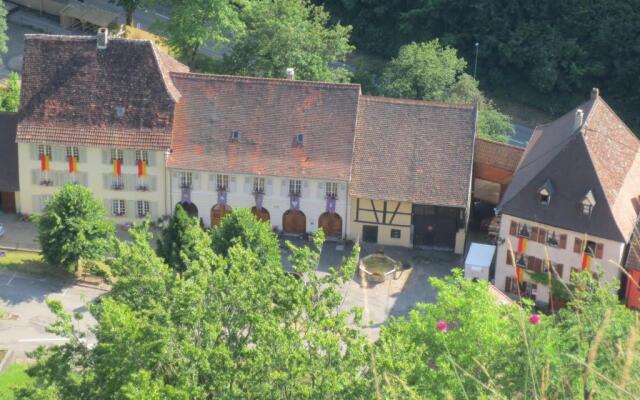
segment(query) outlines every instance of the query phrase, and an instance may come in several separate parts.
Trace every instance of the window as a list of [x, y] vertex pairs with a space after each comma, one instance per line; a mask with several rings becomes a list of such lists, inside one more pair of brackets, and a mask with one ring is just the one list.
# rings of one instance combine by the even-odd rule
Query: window
[[228, 175], [218, 174], [216, 177], [216, 185], [217, 191], [225, 192], [228, 191], [229, 187], [229, 177]]
[[193, 188], [192, 187], [193, 179], [192, 174], [191, 172], [181, 172], [180, 177], [180, 188], [187, 189]]
[[125, 200], [112, 200], [112, 212], [114, 216], [122, 216], [126, 215], [126, 213]]
[[547, 238], [547, 245], [549, 245], [551, 247], [559, 247], [559, 242], [555, 232], [552, 232]]
[[543, 205], [548, 205], [550, 201], [550, 193], [547, 191], [543, 189], [540, 193], [540, 203]]
[[112, 189], [115, 190], [120, 190], [124, 189], [124, 181], [122, 176], [121, 175], [119, 176], [112, 176]]
[[238, 131], [232, 131], [230, 135], [231, 142], [232, 141], [239, 141], [240, 137], [240, 132]]
[[66, 156], [67, 160], [73, 157], [77, 160], [75, 161], [80, 161], [79, 156], [79, 148], [77, 147], [66, 147]]
[[301, 195], [302, 187], [302, 181], [298, 180], [290, 180], [289, 183], [289, 192], [290, 196], [295, 196], [299, 197]]
[[585, 247], [584, 251], [586, 255], [592, 256], [592, 257], [596, 255], [596, 249], [597, 245], [595, 242], [591, 241], [587, 241]]
[[143, 218], [149, 214], [150, 210], [150, 205], [148, 201], [137, 201], [137, 215], [139, 218]]
[[590, 216], [591, 215], [593, 206], [590, 204], [582, 204], [582, 214], [586, 216]]
[[264, 194], [265, 190], [265, 179], [261, 177], [254, 177], [253, 182], [253, 193], [258, 194]]
[[590, 216], [596, 203], [595, 198], [592, 191], [590, 189], [584, 196], [581, 200], [580, 205], [580, 210], [582, 214], [586, 216]]
[[122, 118], [124, 116], [125, 112], [125, 108], [122, 106], [116, 106], [116, 115], [118, 118]]
[[399, 229], [391, 229], [390, 236], [392, 238], [397, 239], [401, 238], [401, 230]]
[[116, 161], [114, 160], [119, 160], [122, 162], [124, 158], [123, 154], [123, 150], [117, 149], [112, 149], [111, 152], [111, 162]]
[[338, 184], [336, 183], [330, 182], [326, 182], [325, 194], [327, 198], [330, 198], [337, 199], [338, 195]]
[[149, 162], [149, 158], [148, 151], [144, 150], [136, 150], [135, 154], [136, 158], [136, 165], [139, 163], [137, 162], [141, 160], [144, 161], [148, 166]]
[[542, 186], [538, 189], [538, 192], [540, 204], [545, 205], [549, 205], [554, 189], [552, 182], [548, 179], [546, 179]]
[[39, 159], [43, 154], [46, 155], [50, 160], [52, 156], [52, 151], [51, 146], [47, 145], [39, 145], [38, 148], [38, 153]]
[[296, 135], [296, 144], [300, 146], [302, 146], [304, 143], [304, 135], [301, 133], [300, 133]]
[[521, 237], [525, 238], [529, 238], [530, 234], [526, 224], [523, 224], [520, 228], [518, 232], [518, 236]]

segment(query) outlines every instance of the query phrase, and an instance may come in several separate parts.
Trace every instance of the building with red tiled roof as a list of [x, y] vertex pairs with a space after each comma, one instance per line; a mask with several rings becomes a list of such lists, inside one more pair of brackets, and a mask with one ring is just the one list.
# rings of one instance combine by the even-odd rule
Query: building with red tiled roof
[[590, 270], [599, 274], [599, 279], [609, 281], [620, 277], [620, 271], [640, 209], [640, 141], [599, 95], [598, 89], [594, 89], [588, 101], [553, 122], [537, 127], [499, 207], [501, 218], [500, 236], [504, 241], [497, 252], [496, 286], [507, 291], [531, 296], [541, 303], [550, 302], [549, 288], [536, 281], [536, 274], [552, 269], [556, 279], [568, 281], [573, 270]]

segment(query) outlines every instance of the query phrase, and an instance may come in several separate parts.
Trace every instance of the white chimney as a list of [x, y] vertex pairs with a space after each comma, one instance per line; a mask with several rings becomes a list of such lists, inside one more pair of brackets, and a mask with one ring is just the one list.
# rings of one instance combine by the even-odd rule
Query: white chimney
[[286, 75], [288, 80], [294, 80], [295, 78], [295, 72], [294, 68], [287, 68], [286, 71]]
[[577, 109], [575, 113], [575, 118], [574, 122], [573, 131], [575, 131], [579, 129], [582, 126], [583, 122], [584, 114], [582, 109]]
[[98, 29], [97, 36], [97, 48], [100, 49], [105, 49], [107, 48], [108, 36], [108, 29], [103, 27], [102, 27]]
[[594, 87], [591, 92], [591, 99], [597, 99], [595, 98], [599, 97], [599, 89]]

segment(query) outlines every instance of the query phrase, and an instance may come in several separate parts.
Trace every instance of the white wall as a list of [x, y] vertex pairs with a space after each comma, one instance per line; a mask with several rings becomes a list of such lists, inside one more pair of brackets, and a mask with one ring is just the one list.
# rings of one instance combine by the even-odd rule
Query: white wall
[[[166, 214], [167, 210], [165, 204], [165, 177], [166, 171], [164, 153], [160, 151], [149, 151], [149, 164], [147, 168], [147, 181], [150, 187], [148, 191], [136, 190], [137, 176], [137, 166], [135, 162], [135, 150], [124, 150], [124, 162], [122, 168], [125, 184], [124, 190], [112, 190], [111, 185], [113, 167], [110, 158], [110, 148], [93, 148], [79, 147], [80, 159], [78, 165], [78, 182], [92, 190], [97, 199], [102, 200], [111, 218], [118, 223], [130, 222], [138, 220], [136, 202], [140, 200], [149, 202], [151, 218], [156, 219]], [[66, 158], [66, 147], [52, 145], [52, 157], [49, 177], [53, 180], [54, 186], [44, 186], [40, 184], [40, 162], [37, 151], [38, 145], [27, 143], [18, 143], [19, 163], [20, 195], [20, 212], [27, 214], [36, 214], [40, 212], [44, 201], [55, 193], [64, 183], [69, 182], [71, 176], [68, 171], [68, 162]], [[125, 200], [127, 214], [122, 217], [111, 216], [111, 199], [120, 199]]]
[[[572, 267], [581, 270], [582, 255], [574, 252], [574, 242], [576, 237], [585, 239], [584, 233], [579, 233], [514, 217], [509, 215], [503, 214], [501, 218], [500, 232], [499, 237], [505, 239], [505, 243], [498, 246], [496, 263], [495, 286], [504, 291], [506, 277], [515, 277], [515, 272], [513, 266], [506, 263], [509, 246], [509, 240], [515, 254], [518, 244], [518, 238], [509, 234], [511, 221], [527, 224], [528, 228], [537, 227], [550, 231], [555, 231], [556, 235], [567, 234], [567, 243], [565, 249], [550, 247], [538, 242], [528, 241], [525, 255], [545, 259], [547, 254], [551, 262], [563, 264], [563, 280], [569, 282]], [[625, 244], [598, 237], [589, 236], [587, 239], [604, 245], [602, 259], [592, 259], [591, 271], [595, 272], [601, 267], [603, 274], [600, 281], [611, 281], [619, 278], [619, 268], [623, 255]], [[549, 288], [538, 284], [538, 293], [536, 297], [538, 302], [547, 303], [549, 299]], [[532, 280], [525, 277], [526, 282]]]
[[[338, 182], [338, 198], [336, 202], [336, 213], [342, 218], [343, 236], [346, 232], [347, 214], [347, 201], [346, 182], [340, 181], [299, 179], [303, 181], [302, 194], [300, 201], [300, 210], [306, 215], [306, 232], [315, 232], [318, 228], [318, 220], [320, 215], [326, 211], [325, 188], [325, 182]], [[217, 173], [180, 170], [170, 169], [171, 185], [171, 195], [169, 200], [172, 209], [181, 199], [180, 178], [180, 172], [192, 172], [193, 186], [191, 192], [191, 200], [198, 209], [199, 216], [204, 222], [205, 226], [210, 226], [211, 220], [210, 215], [212, 207], [217, 203], [216, 178]], [[290, 208], [289, 187], [289, 178], [266, 176], [259, 176], [265, 178], [265, 193], [262, 207], [269, 211], [272, 226], [282, 229], [282, 219], [284, 212]], [[229, 189], [227, 195], [227, 204], [233, 208], [250, 208], [255, 206], [255, 198], [252, 192], [254, 175], [232, 174], [227, 174], [229, 178]]]

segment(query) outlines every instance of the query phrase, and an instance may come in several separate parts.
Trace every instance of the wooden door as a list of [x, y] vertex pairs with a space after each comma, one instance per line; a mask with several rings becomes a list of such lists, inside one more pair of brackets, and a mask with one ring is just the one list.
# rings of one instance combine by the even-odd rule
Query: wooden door
[[378, 226], [372, 225], [363, 225], [362, 228], [362, 240], [367, 243], [377, 243], [378, 241]]
[[15, 192], [2, 192], [0, 195], [0, 209], [5, 213], [15, 213], [16, 211], [15, 196]]
[[251, 210], [258, 220], [263, 221], [269, 223], [270, 221], [270, 214], [267, 209], [263, 208], [262, 207], [259, 211], [254, 205]]
[[301, 211], [297, 210], [289, 210], [284, 213], [283, 218], [283, 230], [285, 233], [296, 234], [302, 234], [306, 232], [306, 216]]
[[217, 204], [212, 207], [211, 212], [211, 227], [217, 226], [221, 222], [225, 215], [226, 215], [232, 211], [231, 207], [227, 205], [223, 205]]
[[318, 226], [322, 228], [326, 236], [331, 237], [342, 237], [342, 220], [340, 216], [336, 213], [324, 212], [319, 218]]

